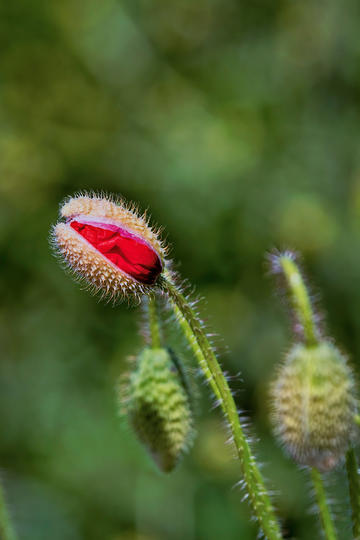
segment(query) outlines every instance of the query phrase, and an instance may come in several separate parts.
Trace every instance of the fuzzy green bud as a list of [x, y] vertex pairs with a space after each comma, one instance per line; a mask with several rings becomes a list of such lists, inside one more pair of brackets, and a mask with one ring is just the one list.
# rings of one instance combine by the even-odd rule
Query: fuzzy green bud
[[354, 434], [354, 416], [356, 412], [356, 402], [353, 376], [346, 359], [334, 345], [325, 340], [311, 347], [298, 344], [293, 347], [279, 370], [277, 378], [272, 388], [273, 416], [276, 433], [287, 451], [299, 464], [315, 467], [322, 471], [332, 470], [344, 455]]
[[138, 357], [134, 371], [130, 374], [128, 383], [126, 405], [126, 410], [131, 424], [139, 439], [144, 445], [162, 472], [172, 471], [185, 451], [189, 448], [193, 439], [193, 414], [188, 383], [184, 372], [179, 361], [172, 352], [164, 348], [145, 348]]

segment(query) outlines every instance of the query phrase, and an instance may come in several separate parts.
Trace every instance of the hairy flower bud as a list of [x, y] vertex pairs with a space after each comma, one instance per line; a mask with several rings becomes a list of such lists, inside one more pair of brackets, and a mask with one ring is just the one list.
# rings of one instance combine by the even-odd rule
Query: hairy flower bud
[[279, 370], [277, 378], [272, 388], [273, 416], [276, 433], [290, 455], [300, 464], [316, 467], [322, 471], [331, 470], [344, 455], [354, 434], [354, 415], [356, 411], [356, 402], [353, 376], [345, 358], [335, 346], [328, 342], [324, 341], [311, 347], [298, 344], [293, 347]]
[[163, 348], [154, 349], [146, 348], [137, 358], [135, 370], [130, 374], [125, 390], [123, 385], [120, 391], [120, 399], [123, 403], [131, 424], [140, 440], [147, 449], [162, 472], [169, 472], [173, 470], [183, 453], [189, 448], [194, 436], [193, 423], [193, 415], [189, 387], [183, 370], [178, 359], [168, 350]]
[[115, 202], [109, 198], [103, 197], [81, 195], [70, 199], [61, 207], [60, 214], [64, 221], [54, 226], [52, 233], [52, 240], [57, 250], [63, 257], [70, 268], [78, 276], [83, 279], [97, 291], [114, 298], [150, 293], [163, 270], [165, 251], [157, 235], [150, 227], [144, 217], [138, 216], [133, 208], [127, 208], [122, 201]]

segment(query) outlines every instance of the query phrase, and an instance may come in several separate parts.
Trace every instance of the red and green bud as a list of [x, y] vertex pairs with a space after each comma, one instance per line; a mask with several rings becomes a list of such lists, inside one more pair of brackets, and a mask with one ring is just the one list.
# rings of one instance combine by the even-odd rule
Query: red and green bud
[[117, 203], [107, 198], [101, 197], [80, 196], [69, 199], [62, 207], [59, 215], [65, 220], [60, 222], [54, 227], [52, 235], [54, 244], [70, 268], [78, 276], [99, 291], [114, 298], [132, 295], [137, 296], [151, 292], [164, 268], [165, 251], [156, 233], [148, 224], [144, 217], [137, 215], [134, 209], [129, 209], [121, 202]]

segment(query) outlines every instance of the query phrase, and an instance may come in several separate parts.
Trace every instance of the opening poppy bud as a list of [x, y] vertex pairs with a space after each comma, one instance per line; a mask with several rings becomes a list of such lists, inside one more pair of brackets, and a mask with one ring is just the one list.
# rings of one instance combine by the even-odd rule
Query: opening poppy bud
[[163, 270], [165, 251], [157, 235], [142, 216], [137, 215], [134, 209], [127, 208], [123, 202], [115, 202], [106, 197], [86, 196], [71, 197], [61, 208], [60, 214], [64, 221], [58, 223], [54, 228], [52, 234], [53, 243], [71, 269], [81, 278], [85, 279], [95, 290], [114, 297], [146, 294], [152, 290]]
[[344, 455], [354, 435], [354, 417], [356, 410], [355, 386], [352, 373], [345, 358], [335, 346], [328, 342], [323, 341], [311, 348], [299, 343], [293, 347], [279, 370], [277, 378], [272, 388], [273, 416], [276, 433], [290, 455], [300, 464], [316, 467], [321, 471], [331, 470]]
[[135, 368], [128, 377], [127, 383], [119, 388], [122, 405], [137, 436], [147, 449], [161, 471], [170, 472], [175, 468], [184, 452], [190, 447], [194, 437], [192, 401], [186, 375], [178, 358], [174, 356], [172, 352], [164, 348], [147, 348], [137, 357]]

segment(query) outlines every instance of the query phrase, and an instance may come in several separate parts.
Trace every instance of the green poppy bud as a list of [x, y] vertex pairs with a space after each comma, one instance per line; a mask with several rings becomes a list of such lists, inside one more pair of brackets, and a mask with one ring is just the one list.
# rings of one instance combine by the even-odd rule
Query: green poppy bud
[[332, 469], [344, 455], [354, 434], [354, 416], [356, 412], [356, 403], [354, 383], [352, 372], [345, 358], [335, 346], [325, 340], [311, 347], [299, 343], [293, 347], [280, 368], [275, 382], [272, 388], [273, 416], [276, 433], [287, 451], [299, 464], [307, 465], [325, 471]]
[[129, 376], [126, 403], [126, 411], [131, 424], [139, 439], [144, 445], [162, 472], [172, 471], [191, 444], [194, 437], [192, 404], [188, 385], [185, 374], [178, 359], [168, 350], [164, 348], [147, 348], [140, 353], [137, 359], [135, 369]]

